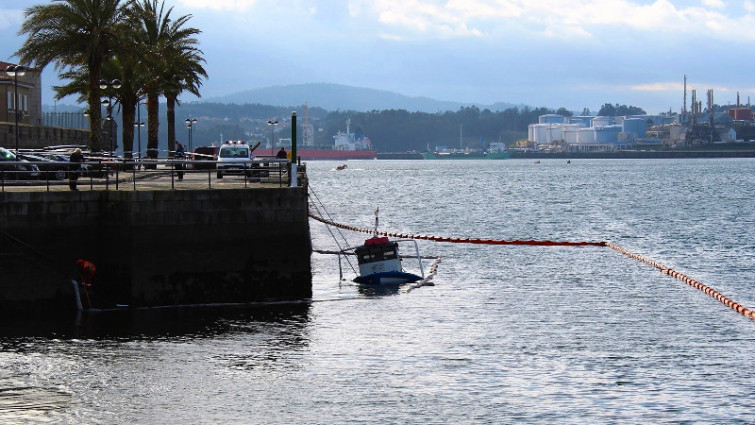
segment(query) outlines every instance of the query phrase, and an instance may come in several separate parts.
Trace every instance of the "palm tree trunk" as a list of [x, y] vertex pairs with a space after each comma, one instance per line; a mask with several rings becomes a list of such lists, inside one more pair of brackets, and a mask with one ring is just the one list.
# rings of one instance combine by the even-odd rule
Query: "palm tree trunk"
[[148, 121], [148, 126], [147, 157], [155, 160], [158, 156], [158, 143], [159, 121], [159, 95], [155, 92], [150, 92], [148, 95], [147, 105]]
[[123, 105], [122, 122], [122, 133], [124, 156], [128, 159], [133, 158], [134, 140], [134, 128], [136, 107], [138, 100], [136, 97], [129, 97], [121, 99], [122, 107]]
[[[173, 156], [175, 149], [176, 134], [175, 123], [175, 110], [176, 98], [175, 96], [166, 94], [167, 124], [167, 128], [169, 156]], [[189, 146], [185, 144], [188, 147]]]
[[97, 152], [101, 150], [102, 131], [101, 122], [101, 106], [99, 82], [100, 76], [100, 71], [99, 66], [94, 67], [90, 66], [88, 102], [89, 106], [90, 134], [90, 151]]

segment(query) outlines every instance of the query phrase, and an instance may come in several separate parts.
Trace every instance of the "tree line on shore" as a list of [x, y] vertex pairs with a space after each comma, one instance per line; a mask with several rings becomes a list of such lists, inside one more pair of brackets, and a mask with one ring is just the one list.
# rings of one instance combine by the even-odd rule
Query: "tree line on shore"
[[[375, 149], [381, 152], [396, 152], [432, 150], [439, 146], [454, 148], [488, 148], [491, 142], [500, 142], [509, 145], [526, 138], [529, 125], [538, 122], [540, 115], [555, 114], [569, 117], [575, 114], [564, 108], [554, 109], [542, 107], [511, 108], [501, 111], [493, 111], [472, 106], [457, 110], [435, 113], [413, 112], [402, 109], [376, 110], [366, 112], [348, 111], [327, 111], [321, 108], [308, 107], [307, 118], [314, 127], [314, 144], [321, 146], [332, 146], [333, 136], [339, 131], [345, 131], [345, 121], [350, 119], [352, 131], [359, 130], [370, 139]], [[289, 137], [285, 132], [291, 111], [297, 111], [299, 127], [304, 125], [302, 107], [282, 107], [254, 104], [244, 105], [194, 102], [180, 105], [180, 114], [200, 118], [199, 124], [193, 128], [194, 146], [211, 141], [218, 141], [221, 133], [226, 140], [264, 141], [272, 139], [272, 132], [277, 131], [276, 139]], [[619, 110], [625, 114], [645, 114], [641, 108], [606, 103], [597, 115], [614, 114]], [[279, 128], [272, 129], [266, 124], [271, 118], [281, 123]], [[296, 131], [300, 138], [303, 133], [301, 128]], [[589, 110], [585, 109], [584, 114], [591, 115]]]

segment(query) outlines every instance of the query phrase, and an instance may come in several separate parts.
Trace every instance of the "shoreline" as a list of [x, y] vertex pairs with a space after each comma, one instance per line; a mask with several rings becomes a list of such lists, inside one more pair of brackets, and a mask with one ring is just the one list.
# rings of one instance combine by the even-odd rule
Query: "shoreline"
[[663, 159], [686, 158], [755, 158], [755, 149], [751, 150], [701, 150], [657, 151], [626, 151], [604, 152], [560, 152], [556, 153], [534, 152], [511, 152], [511, 159], [622, 159]]

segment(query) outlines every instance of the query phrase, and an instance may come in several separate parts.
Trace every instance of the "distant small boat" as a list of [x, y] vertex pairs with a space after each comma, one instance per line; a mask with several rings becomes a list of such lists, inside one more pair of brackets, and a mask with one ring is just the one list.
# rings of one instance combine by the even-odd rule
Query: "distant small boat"
[[347, 168], [347, 165], [345, 164], [343, 165], [338, 166], [337, 165], [336, 170], [343, 170]]

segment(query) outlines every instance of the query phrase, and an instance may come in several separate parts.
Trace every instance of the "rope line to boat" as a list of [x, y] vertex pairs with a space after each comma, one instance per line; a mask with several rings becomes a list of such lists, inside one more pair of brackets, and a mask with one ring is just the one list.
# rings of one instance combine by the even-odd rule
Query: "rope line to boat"
[[535, 245], [558, 246], [605, 246], [607, 242], [580, 242], [558, 241], [517, 240], [469, 239], [471, 238], [455, 238], [425, 235], [418, 235], [390, 232], [365, 229], [338, 223], [332, 220], [317, 216], [310, 211], [309, 217], [328, 225], [348, 230], [370, 234], [377, 234], [383, 236], [409, 239], [426, 240], [440, 242], [461, 243], [478, 244], [501, 245]]
[[[311, 186], [310, 187], [308, 193], [312, 202], [309, 203], [310, 207], [307, 212], [311, 213], [311, 208], [314, 208], [319, 214], [323, 213], [319, 211], [322, 211], [329, 216], [330, 216], [324, 205], [320, 200]], [[348, 242], [343, 234], [337, 226], [339, 236], [343, 242], [343, 247], [339, 240], [336, 236], [331, 230], [328, 225], [328, 231], [338, 247], [341, 252], [344, 248], [344, 247], [348, 246]], [[349, 258], [350, 257], [345, 257], [346, 261], [353, 272], [356, 273], [356, 269], [354, 265]]]
[[[436, 241], [441, 242], [479, 244], [498, 245], [527, 245], [550, 246], [601, 246], [610, 248], [624, 255], [659, 269], [663, 273], [680, 280], [692, 287], [701, 291], [742, 315], [755, 321], [755, 311], [735, 302], [718, 291], [692, 278], [674, 270], [662, 264], [627, 250], [615, 244], [603, 241], [599, 242], [548, 241], [526, 240], [504, 240], [457, 238], [422, 235], [415, 235], [382, 231], [376, 232], [382, 236]], [[371, 230], [360, 228], [339, 223], [314, 215], [310, 210], [309, 217], [327, 225], [358, 232], [367, 233], [375, 233]]]
[[620, 246], [610, 243], [606, 243], [606, 246], [629, 257], [652, 266], [659, 269], [662, 273], [667, 274], [680, 280], [712, 297], [725, 305], [746, 317], [755, 320], [755, 311], [752, 310], [730, 299], [714, 289], [690, 277], [676, 271], [664, 265], [637, 254], [628, 251]]

